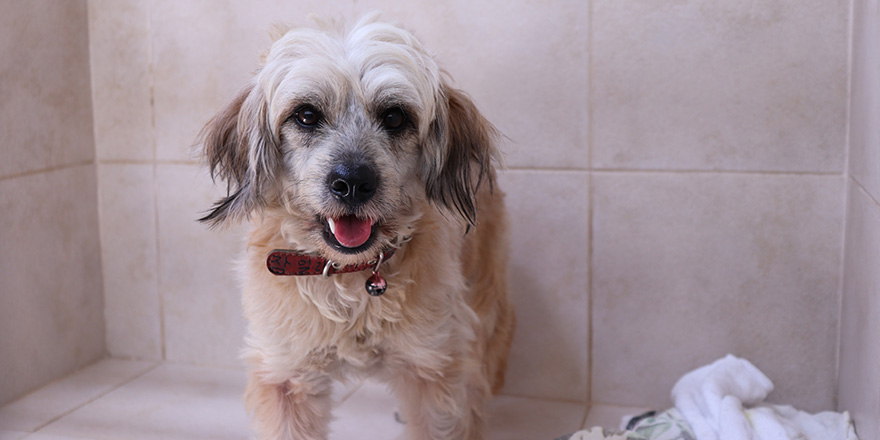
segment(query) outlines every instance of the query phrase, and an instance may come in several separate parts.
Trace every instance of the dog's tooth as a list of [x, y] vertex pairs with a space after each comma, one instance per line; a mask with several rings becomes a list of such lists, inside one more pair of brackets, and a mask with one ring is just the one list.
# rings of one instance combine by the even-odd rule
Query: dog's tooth
[[336, 232], [336, 225], [333, 219], [334, 218], [328, 218], [327, 221], [332, 234], [335, 236]]

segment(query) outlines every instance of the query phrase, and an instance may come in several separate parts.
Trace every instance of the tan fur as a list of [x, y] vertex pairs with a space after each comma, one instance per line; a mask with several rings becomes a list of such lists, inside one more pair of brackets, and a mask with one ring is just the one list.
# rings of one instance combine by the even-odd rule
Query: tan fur
[[[289, 31], [267, 53], [267, 65], [251, 85], [211, 121], [204, 131], [205, 152], [213, 174], [229, 182], [230, 192], [203, 221], [219, 224], [249, 217], [253, 226], [241, 265], [244, 282], [243, 307], [249, 325], [245, 351], [249, 380], [245, 399], [260, 439], [326, 439], [330, 417], [332, 381], [369, 374], [387, 382], [401, 401], [408, 439], [482, 439], [486, 403], [503, 384], [504, 368], [514, 328], [514, 313], [507, 297], [507, 217], [491, 163], [495, 156], [494, 131], [466, 95], [450, 87], [426, 53], [406, 31], [366, 19], [349, 30]], [[382, 175], [380, 192], [356, 213], [378, 219], [375, 244], [355, 255], [340, 252], [320, 238], [320, 215], [336, 215], [344, 209], [324, 194], [326, 187], [322, 173], [341, 151], [366, 157]], [[384, 295], [370, 298], [363, 289], [369, 271], [331, 276], [279, 277], [266, 270], [266, 257], [273, 249], [296, 249], [321, 255], [343, 264], [367, 261], [389, 246], [400, 246], [380, 270], [390, 286]], [[375, 50], [411, 60], [392, 68], [420, 69], [400, 73], [413, 87], [366, 84], [368, 78], [346, 75], [346, 66], [358, 68], [357, 60], [374, 55], [356, 44], [362, 40], [388, 42], [392, 45]], [[402, 134], [391, 135], [371, 126], [372, 108], [388, 101], [407, 107], [414, 126]], [[298, 94], [320, 104], [327, 121], [322, 130], [305, 133], [284, 118], [302, 99]], [[273, 72], [300, 71], [307, 76], [316, 63], [321, 69], [314, 82], [272, 78]], [[337, 59], [324, 53], [333, 50], [337, 41], [344, 47]], [[314, 43], [318, 53], [306, 47]]]

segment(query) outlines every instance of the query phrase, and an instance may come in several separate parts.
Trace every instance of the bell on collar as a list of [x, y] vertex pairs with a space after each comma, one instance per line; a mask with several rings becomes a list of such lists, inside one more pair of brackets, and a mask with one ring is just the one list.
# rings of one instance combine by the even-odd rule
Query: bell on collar
[[365, 288], [368, 294], [372, 296], [379, 296], [383, 294], [387, 289], [387, 285], [386, 281], [378, 272], [374, 271], [370, 277], [367, 280], [365, 284]]
[[380, 267], [384, 259], [384, 253], [380, 252], [375, 266], [372, 270], [371, 276], [366, 280], [365, 287], [368, 294], [372, 296], [380, 296], [385, 293], [387, 286], [387, 282], [381, 275], [379, 272]]

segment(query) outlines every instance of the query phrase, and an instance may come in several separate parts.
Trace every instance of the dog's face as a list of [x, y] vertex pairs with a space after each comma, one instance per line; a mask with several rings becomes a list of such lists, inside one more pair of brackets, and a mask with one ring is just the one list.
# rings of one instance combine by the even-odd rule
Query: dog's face
[[206, 126], [202, 134], [204, 150], [213, 176], [227, 180], [230, 196], [218, 202], [203, 220], [215, 224], [242, 219], [256, 213], [284, 216], [287, 238], [303, 250], [316, 251], [337, 261], [370, 259], [409, 230], [424, 206], [436, 206], [456, 214], [471, 224], [476, 217], [475, 196], [481, 181], [492, 172], [491, 161], [496, 152], [493, 143], [494, 130], [464, 94], [449, 87], [432, 59], [410, 33], [386, 24], [366, 19], [347, 31], [300, 29], [288, 31], [270, 47], [265, 64], [248, 86]]

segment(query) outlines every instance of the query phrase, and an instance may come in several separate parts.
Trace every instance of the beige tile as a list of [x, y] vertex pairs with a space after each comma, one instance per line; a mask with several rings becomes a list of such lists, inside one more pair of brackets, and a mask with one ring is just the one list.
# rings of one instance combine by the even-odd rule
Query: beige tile
[[385, 385], [374, 381], [368, 380], [354, 393], [338, 405], [333, 411], [334, 419], [330, 425], [331, 433], [329, 437], [332, 440], [344, 440], [358, 438], [394, 439], [403, 434], [404, 425], [397, 421], [396, 414], [398, 410], [397, 401], [387, 389]]
[[102, 164], [98, 166], [99, 176], [99, 205], [101, 221], [101, 245], [104, 280], [104, 315], [106, 322], [107, 350], [111, 356], [151, 359], [162, 359], [162, 352], [157, 267], [155, 198], [153, 170], [153, 165], [124, 165]]
[[277, 15], [265, 25], [253, 23], [248, 20], [256, 10], [263, 9], [261, 4], [222, 4], [209, 0], [201, 0], [182, 2], [171, 0], [156, 0], [151, 6], [151, 42], [153, 50], [152, 63], [154, 82], [155, 133], [157, 145], [157, 157], [161, 160], [194, 160], [193, 148], [200, 130], [214, 112], [218, 111], [248, 79], [259, 64], [259, 54], [269, 47], [268, 23], [283, 21], [283, 15]]
[[498, 0], [478, 2], [460, 0], [451, 2], [409, 3], [404, 7], [393, 1], [376, 2], [389, 19], [413, 30], [437, 57], [438, 63], [450, 73], [456, 85], [470, 94], [488, 119], [508, 137], [503, 143], [507, 165], [515, 167], [541, 167], [585, 169], [589, 166], [588, 145], [589, 82], [588, 67], [588, 2], [513, 2]]
[[[576, 403], [505, 396], [497, 396], [489, 405], [488, 429], [486, 438], [491, 440], [544, 439], [550, 440], [564, 434], [578, 430], [585, 413], [585, 405]], [[372, 380], [368, 380], [351, 395], [334, 408], [330, 439], [372, 438], [393, 439], [403, 435], [405, 420], [399, 420], [399, 410], [397, 401], [384, 384]]]
[[40, 430], [40, 434], [86, 438], [98, 440], [159, 440], [240, 439], [249, 438], [248, 419], [241, 398], [244, 391], [244, 373], [240, 371], [164, 364], [150, 372], [90, 403]]
[[154, 367], [155, 363], [104, 359], [59, 380], [46, 385], [22, 398], [0, 408], [0, 428], [32, 432], [63, 415], [79, 407], [125, 383]]
[[149, 2], [134, 0], [89, 0], [89, 39], [96, 157], [105, 160], [151, 160], [154, 156], [151, 99], [151, 78], [149, 44]]
[[159, 158], [180, 160], [191, 157], [187, 149], [206, 120], [241, 87], [259, 63], [258, 57], [269, 45], [266, 29], [276, 21], [308, 26], [307, 12], [321, 16], [351, 18], [373, 9], [385, 10], [385, 18], [413, 30], [438, 57], [440, 65], [451, 73], [457, 85], [471, 94], [487, 117], [511, 139], [505, 143], [509, 165], [584, 168], [588, 166], [587, 147], [588, 78], [587, 73], [587, 5], [579, 2], [558, 2], [552, 8], [540, 3], [494, 1], [490, 2], [456, 2], [406, 3], [374, 0], [348, 5], [267, 0], [255, 4], [218, 4], [208, 1], [179, 2], [160, 0], [153, 9], [156, 116]]
[[648, 412], [650, 409], [642, 407], [619, 406], [600, 404], [591, 404], [588, 414], [584, 423], [583, 428], [587, 429], [598, 426], [603, 428], [612, 429], [620, 429], [624, 428], [631, 418]]
[[598, 173], [594, 175], [593, 268], [593, 357], [592, 400], [614, 404], [668, 407], [671, 387], [684, 373], [730, 353], [749, 359], [777, 384], [769, 400], [811, 411], [826, 410], [833, 406], [842, 220], [843, 178], [836, 176], [802, 176], [745, 174]]
[[490, 404], [489, 409], [488, 430], [487, 439], [494, 440], [517, 440], [554, 439], [579, 430], [586, 411], [586, 405], [576, 403], [515, 397], [502, 395], [495, 398]]
[[165, 336], [166, 360], [203, 365], [240, 366], [238, 355], [243, 344], [244, 324], [240, 308], [239, 285], [233, 269], [233, 261], [243, 247], [243, 227], [212, 231], [197, 221], [220, 195], [220, 188], [213, 188], [205, 170], [195, 165], [158, 165], [158, 209], [160, 277], [159, 290], [162, 297]]
[[880, 207], [858, 185], [850, 184], [846, 235], [840, 345], [839, 390], [838, 409], [849, 411], [853, 417], [858, 434], [863, 439], [880, 438], [880, 358], [880, 322], [876, 319], [880, 312], [880, 274], [877, 270], [880, 265]]
[[518, 395], [583, 401], [587, 399], [588, 331], [588, 223], [588, 174], [579, 172], [558, 173], [554, 172], [510, 171], [501, 174], [500, 186], [506, 192], [511, 221], [511, 260], [509, 266], [510, 288], [517, 314], [517, 327], [509, 360], [505, 392]]
[[79, 166], [0, 181], [0, 239], [3, 249], [0, 256], [0, 347], [0, 405], [26, 392], [96, 360], [104, 354], [104, 331], [100, 257], [98, 233], [95, 167], [91, 166]]
[[859, 0], [853, 2], [853, 30], [851, 103], [849, 171], [875, 199], [880, 199], [880, 143], [880, 89], [880, 35], [880, 0]]
[[594, 168], [622, 169], [772, 170], [838, 172], [843, 170], [847, 95], [847, 42], [848, 0], [714, 2], [641, 0], [635, 1], [596, 0], [593, 5]]
[[90, 437], [72, 437], [60, 435], [45, 434], [39, 433], [35, 433], [26, 437], [26, 440], [90, 440]]
[[[506, 396], [497, 396], [490, 402], [488, 424], [486, 436], [487, 440], [517, 440], [552, 439], [579, 430], [585, 413], [585, 404], [567, 402]], [[397, 402], [385, 386], [377, 382], [367, 381], [362, 388], [335, 409], [331, 430], [330, 439], [372, 438], [393, 439], [403, 434], [405, 421], [398, 421], [396, 414], [398, 410]]]
[[3, 145], [3, 159], [0, 163], [0, 177], [33, 170], [86, 162], [94, 158], [90, 93], [88, 31], [86, 0], [59, 2], [48, 0], [25, 1], [6, 3], [0, 22], [0, 59], [4, 60], [0, 72], [0, 82], [3, 86], [0, 113], [4, 128], [0, 133], [0, 145]]
[[335, 402], [337, 406], [342, 404], [350, 398], [364, 386], [368, 379], [364, 378], [356, 380], [351, 380], [344, 382], [334, 382], [332, 390], [331, 399]]

